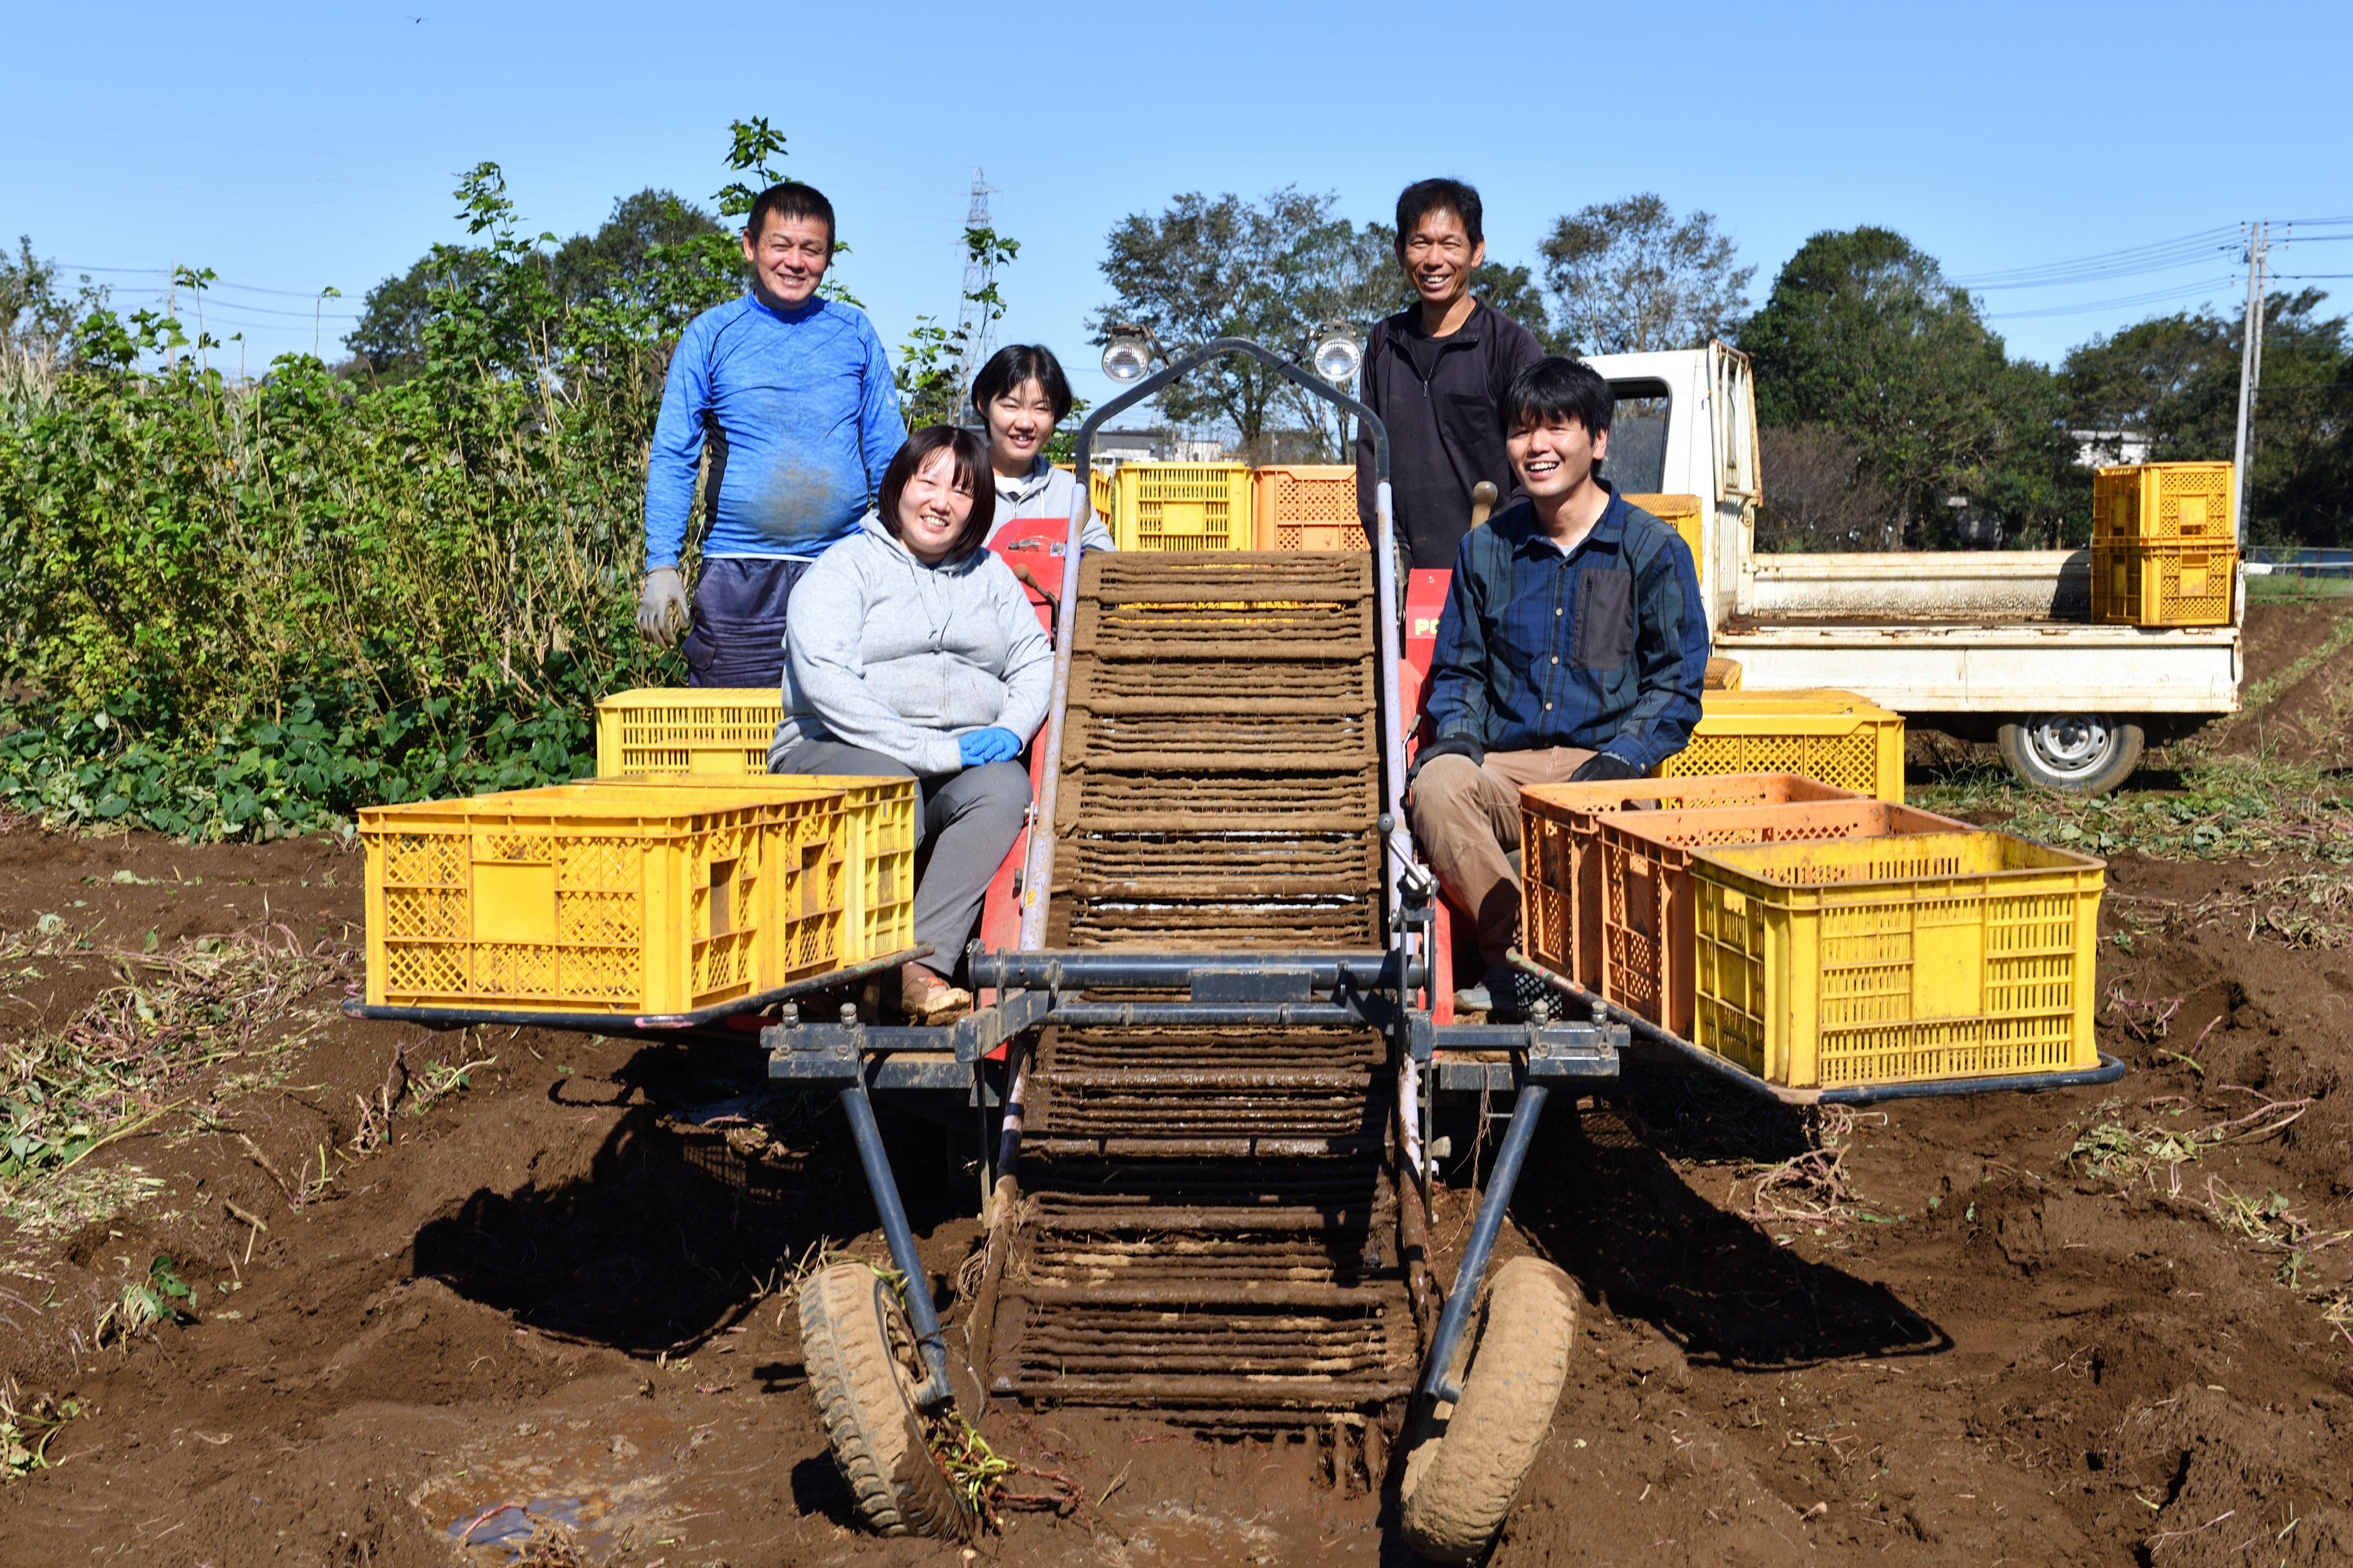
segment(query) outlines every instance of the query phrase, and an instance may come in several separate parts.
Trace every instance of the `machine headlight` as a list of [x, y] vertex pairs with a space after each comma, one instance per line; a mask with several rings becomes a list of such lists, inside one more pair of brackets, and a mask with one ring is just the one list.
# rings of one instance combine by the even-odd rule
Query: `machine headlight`
[[1102, 359], [1102, 369], [1108, 377], [1117, 383], [1131, 384], [1143, 379], [1149, 372], [1153, 355], [1150, 339], [1136, 327], [1124, 325], [1111, 328]]
[[1317, 375], [1335, 385], [1353, 381], [1361, 367], [1363, 349], [1351, 326], [1344, 322], [1328, 322], [1322, 328], [1310, 353], [1310, 364]]

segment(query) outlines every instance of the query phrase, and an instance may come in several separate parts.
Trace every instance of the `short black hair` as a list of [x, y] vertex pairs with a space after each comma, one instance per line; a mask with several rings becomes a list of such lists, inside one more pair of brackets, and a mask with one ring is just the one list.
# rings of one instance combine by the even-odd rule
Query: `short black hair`
[[973, 502], [965, 526], [950, 546], [949, 559], [964, 555], [986, 539], [993, 524], [996, 493], [986, 442], [976, 431], [937, 424], [913, 433], [889, 463], [880, 489], [879, 509], [883, 525], [894, 539], [901, 538], [897, 509], [906, 485], [933, 456], [945, 448], [954, 454], [956, 482], [969, 490]]
[[1009, 345], [999, 350], [984, 365], [972, 383], [971, 396], [973, 407], [986, 417], [987, 403], [1011, 393], [1031, 381], [1037, 381], [1049, 397], [1057, 424], [1068, 416], [1074, 403], [1068, 379], [1056, 356], [1045, 345]]
[[789, 181], [774, 184], [758, 194], [746, 217], [745, 232], [755, 240], [762, 235], [766, 219], [772, 216], [786, 219], [820, 219], [825, 224], [828, 246], [835, 240], [837, 228], [834, 208], [828, 198], [813, 185]]
[[1514, 429], [1539, 426], [1556, 420], [1576, 420], [1591, 437], [1608, 432], [1614, 416], [1615, 395], [1608, 382], [1585, 361], [1558, 355], [1544, 357], [1523, 367], [1513, 377], [1497, 408], [1503, 430], [1508, 436]]
[[1451, 178], [1430, 178], [1412, 183], [1400, 194], [1396, 205], [1396, 236], [1400, 248], [1422, 217], [1434, 208], [1453, 212], [1474, 247], [1483, 241], [1482, 203], [1477, 190], [1466, 182]]

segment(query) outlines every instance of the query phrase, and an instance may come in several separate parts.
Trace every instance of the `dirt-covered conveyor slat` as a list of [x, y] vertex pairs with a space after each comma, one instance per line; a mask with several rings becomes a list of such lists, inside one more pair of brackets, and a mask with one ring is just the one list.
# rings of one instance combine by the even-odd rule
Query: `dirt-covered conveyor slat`
[[[1397, 1245], [1397, 1196], [1387, 1173], [1392, 1097], [1384, 1040], [1368, 1030], [1279, 1029], [1248, 1032], [1050, 1028], [1037, 1047], [1025, 1109], [1017, 1238], [1004, 1277], [987, 1377], [999, 1393], [1065, 1403], [1277, 1411], [1372, 1408], [1410, 1381], [1417, 1340]], [[1082, 566], [1062, 755], [1050, 945], [1129, 951], [1361, 950], [1380, 944], [1377, 644], [1371, 562], [1351, 554], [1091, 554]]]

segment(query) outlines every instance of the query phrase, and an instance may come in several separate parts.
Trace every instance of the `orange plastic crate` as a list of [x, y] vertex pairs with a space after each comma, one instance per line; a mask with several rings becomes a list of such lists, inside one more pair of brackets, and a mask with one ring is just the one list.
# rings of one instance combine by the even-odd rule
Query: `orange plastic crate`
[[1358, 511], [1356, 469], [1353, 465], [1290, 465], [1261, 467], [1253, 471], [1258, 549], [1271, 551], [1364, 551], [1367, 545]]
[[1609, 814], [1593, 819], [1599, 870], [1599, 994], [1688, 1040], [1694, 1027], [1694, 959], [1695, 893], [1692, 872], [1693, 850], [1710, 847], [1973, 831], [1971, 825], [1911, 807], [1870, 799]]
[[1651, 805], [1671, 810], [1701, 806], [1757, 805], [1799, 801], [1854, 801], [1866, 798], [1850, 790], [1786, 773], [1707, 775], [1676, 779], [1529, 785], [1521, 790], [1523, 888], [1523, 952], [1537, 962], [1589, 987], [1600, 984], [1600, 862], [1592, 852], [1595, 819], [1602, 814]]

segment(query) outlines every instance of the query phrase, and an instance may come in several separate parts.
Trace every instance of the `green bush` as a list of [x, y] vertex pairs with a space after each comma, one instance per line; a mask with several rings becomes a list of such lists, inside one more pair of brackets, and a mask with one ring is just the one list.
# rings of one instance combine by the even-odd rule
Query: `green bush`
[[364, 805], [567, 779], [592, 768], [594, 698], [628, 686], [683, 683], [681, 663], [642, 646], [633, 632], [646, 449], [677, 324], [739, 288], [731, 237], [710, 235], [656, 250], [630, 291], [575, 303], [558, 297], [539, 242], [521, 239], [496, 166], [480, 165], [460, 189], [478, 244], [436, 249], [427, 277], [443, 280], [422, 331], [423, 362], [407, 380], [364, 389], [308, 355], [281, 356], [257, 383], [233, 383], [207, 363], [217, 344], [152, 312], [90, 311], [52, 354], [14, 348], [0, 385], [0, 668], [14, 694], [0, 713], [0, 802], [58, 823], [124, 821], [190, 837], [266, 837], [327, 826]]

